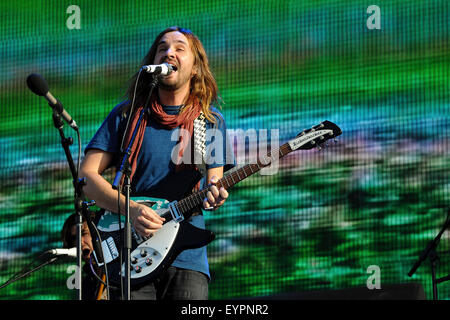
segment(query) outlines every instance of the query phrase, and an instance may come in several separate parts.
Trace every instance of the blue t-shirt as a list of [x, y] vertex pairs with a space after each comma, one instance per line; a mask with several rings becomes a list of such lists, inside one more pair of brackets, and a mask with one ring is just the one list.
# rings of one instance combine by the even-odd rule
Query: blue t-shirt
[[[178, 144], [179, 128], [168, 129], [157, 122], [152, 117], [148, 117], [147, 124], [137, 162], [136, 172], [131, 183], [131, 196], [150, 195], [158, 190], [158, 186], [171, 174], [175, 172], [175, 165], [172, 160], [172, 154], [174, 147]], [[215, 107], [211, 110], [219, 115], [213, 115], [216, 119], [216, 125], [206, 119], [206, 127], [207, 131], [206, 142], [207, 160], [206, 169], [225, 166], [224, 171], [234, 166], [234, 155], [226, 133], [226, 125], [222, 115]], [[90, 149], [98, 149], [115, 154], [112, 165], [117, 165], [121, 158], [120, 147], [128, 118], [122, 115], [123, 102], [112, 110], [85, 149], [85, 153]], [[175, 260], [172, 265], [181, 268], [199, 271], [210, 277], [206, 246], [201, 248], [185, 250]], [[195, 215], [188, 220], [191, 224], [199, 228], [205, 229], [204, 215]], [[178, 114], [181, 106], [162, 106], [167, 114]], [[204, 177], [200, 185], [203, 189], [205, 182]]]

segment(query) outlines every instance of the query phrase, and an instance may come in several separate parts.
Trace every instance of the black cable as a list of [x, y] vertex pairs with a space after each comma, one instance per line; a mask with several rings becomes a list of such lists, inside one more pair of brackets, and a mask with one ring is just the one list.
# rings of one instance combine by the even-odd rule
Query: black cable
[[[105, 286], [106, 287], [108, 300], [110, 299], [110, 294], [109, 287], [110, 289], [109, 282], [109, 278], [106, 261], [104, 261], [103, 249], [102, 245], [101, 247], [103, 259], [103, 264], [105, 275], [106, 284], [105, 282], [103, 282], [95, 273], [95, 277], [96, 275], [99, 281], [100, 280]], [[98, 230], [94, 223], [91, 223], [91, 225], [95, 231], [100, 243], [102, 243], [102, 239]]]
[[138, 74], [138, 76], [136, 80], [134, 91], [133, 98], [131, 106], [130, 111], [125, 129], [124, 134], [122, 138], [120, 149], [120, 150], [123, 154], [123, 146], [125, 138], [125, 135], [127, 132], [130, 122], [134, 109], [135, 100], [136, 94], [137, 86], [142, 70], [142, 68], [141, 68]]
[[[81, 138], [80, 133], [78, 128], [75, 129], [75, 130], [77, 134], [78, 142], [78, 147], [77, 168], [77, 178], [79, 178], [78, 175], [80, 171], [81, 163], [81, 155], [82, 151], [81, 142]], [[109, 275], [107, 269], [107, 265], [105, 261], [103, 261], [105, 276], [106, 283], [104, 282], [99, 278], [98, 277], [96, 273], [94, 273], [97, 278], [105, 285], [107, 292], [107, 296], [109, 300], [110, 297], [110, 293], [109, 288], [110, 290], [109, 281]], [[102, 243], [102, 239], [98, 230], [95, 224], [90, 221], [91, 222], [90, 224], [93, 228], [100, 242], [100, 244]], [[101, 245], [100, 247], [101, 253], [104, 258], [103, 250], [103, 248]], [[75, 198], [77, 195], [77, 190], [75, 190]]]
[[122, 253], [124, 244], [123, 237], [123, 230], [121, 221], [120, 204], [121, 186], [119, 182], [118, 189], [118, 218], [119, 228], [120, 248], [119, 253], [120, 273], [119, 271], [120, 277], [121, 297], [122, 300], [124, 300], [123, 284], [122, 267]]
[[78, 141], [78, 150], [77, 167], [77, 176], [80, 171], [81, 161], [81, 138], [80, 133], [78, 128], [74, 129], [76, 130]]
[[104, 282], [99, 276], [94, 269], [94, 267], [92, 261], [92, 256], [90, 256], [89, 261], [89, 263], [90, 269], [92, 273], [98, 281], [102, 283], [102, 284], [106, 286], [104, 287], [108, 286], [107, 283]]

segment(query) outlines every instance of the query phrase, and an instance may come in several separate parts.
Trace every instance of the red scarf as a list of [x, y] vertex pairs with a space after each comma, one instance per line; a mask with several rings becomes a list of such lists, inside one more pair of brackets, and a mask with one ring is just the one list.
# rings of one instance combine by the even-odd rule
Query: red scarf
[[[178, 127], [185, 130], [180, 130], [179, 143], [178, 141], [179, 148], [178, 157], [176, 165], [176, 171], [187, 169], [197, 168], [196, 167], [193, 161], [193, 145], [191, 144], [191, 160], [190, 164], [181, 163], [183, 154], [193, 135], [193, 122], [201, 113], [201, 107], [197, 102], [190, 108], [186, 110], [181, 114], [174, 115], [170, 115], [165, 112], [162, 106], [157, 100], [156, 98], [153, 98], [150, 108], [150, 113], [154, 120], [169, 129], [174, 129]], [[136, 170], [137, 160], [141, 147], [149, 115], [146, 111], [142, 117], [142, 118], [130, 151], [129, 163], [131, 164], [131, 171], [130, 180], [132, 180]], [[134, 113], [130, 122], [130, 126], [124, 142], [124, 147], [128, 146], [140, 115], [144, 107], [140, 106]], [[121, 183], [123, 183], [123, 177]]]

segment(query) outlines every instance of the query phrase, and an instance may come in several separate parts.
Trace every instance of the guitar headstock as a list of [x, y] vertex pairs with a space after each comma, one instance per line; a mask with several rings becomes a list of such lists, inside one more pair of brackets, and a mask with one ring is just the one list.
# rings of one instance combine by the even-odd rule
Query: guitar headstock
[[327, 120], [309, 129], [304, 130], [293, 139], [288, 142], [289, 145], [293, 151], [299, 149], [305, 150], [320, 146], [325, 142], [338, 136], [342, 133], [341, 129], [335, 124]]

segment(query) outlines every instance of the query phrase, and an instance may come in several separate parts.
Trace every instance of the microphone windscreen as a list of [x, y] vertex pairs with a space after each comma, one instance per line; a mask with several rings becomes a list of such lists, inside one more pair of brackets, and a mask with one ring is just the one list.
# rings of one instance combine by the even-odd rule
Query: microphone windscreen
[[26, 82], [30, 90], [34, 93], [40, 96], [43, 96], [49, 92], [49, 88], [47, 83], [40, 75], [36, 74], [30, 74], [27, 78]]

